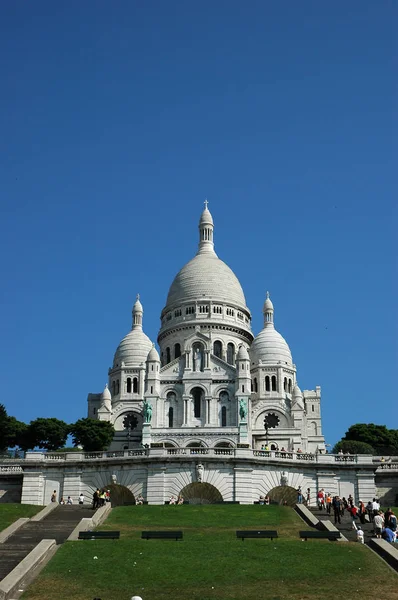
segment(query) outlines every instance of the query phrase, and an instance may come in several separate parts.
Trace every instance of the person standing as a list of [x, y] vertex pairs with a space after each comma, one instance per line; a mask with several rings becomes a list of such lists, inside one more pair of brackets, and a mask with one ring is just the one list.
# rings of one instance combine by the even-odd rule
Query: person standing
[[366, 520], [365, 521], [366, 512], [366, 508], [363, 502], [360, 499], [358, 509], [358, 514], [361, 524], [365, 524]]
[[334, 514], [334, 522], [336, 525], [337, 521], [340, 525], [341, 523], [341, 507], [342, 503], [340, 498], [339, 496], [335, 496], [332, 502]]
[[374, 523], [374, 527], [376, 538], [380, 539], [383, 527], [383, 517], [378, 512], [374, 517], [373, 521]]
[[56, 490], [54, 490], [51, 496], [51, 502], [56, 502], [56, 496], [57, 498]]
[[364, 533], [360, 526], [359, 528], [358, 526], [357, 533], [357, 542], [363, 544], [364, 544]]
[[83, 493], [80, 493], [79, 498], [79, 504], [82, 505], [84, 504], [84, 497]]
[[99, 504], [99, 489], [97, 488], [93, 494], [93, 502], [92, 507], [94, 510], [98, 508]]
[[326, 498], [326, 506], [327, 514], [331, 515], [331, 512], [332, 498], [330, 493], [327, 493]]

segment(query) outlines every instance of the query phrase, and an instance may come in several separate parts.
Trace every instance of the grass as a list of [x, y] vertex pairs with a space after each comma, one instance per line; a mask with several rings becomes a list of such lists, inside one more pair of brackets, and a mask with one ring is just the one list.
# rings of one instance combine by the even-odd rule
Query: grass
[[[337, 595], [364, 600], [387, 597], [391, 600], [398, 600], [398, 594], [394, 589], [395, 574], [366, 547], [352, 543], [333, 543], [321, 540], [302, 542], [297, 537], [298, 530], [307, 528], [290, 507], [269, 506], [202, 506], [161, 507], [151, 506], [117, 508], [113, 510], [108, 520], [100, 529], [121, 529], [121, 540], [70, 542], [65, 543], [35, 581], [21, 597], [25, 600], [58, 600], [63, 597], [73, 600], [90, 600], [96, 596], [106, 600], [128, 600], [135, 594], [146, 600], [261, 600], [333, 600]], [[177, 528], [184, 530], [183, 542], [155, 540], [147, 541], [139, 539], [142, 529]], [[236, 540], [235, 529], [260, 528], [277, 528], [281, 537], [277, 540]]]
[[27, 517], [29, 518], [33, 516], [43, 509], [43, 506], [32, 505], [12, 503], [5, 503], [0, 505], [0, 532], [6, 528], [18, 519], [20, 518]]

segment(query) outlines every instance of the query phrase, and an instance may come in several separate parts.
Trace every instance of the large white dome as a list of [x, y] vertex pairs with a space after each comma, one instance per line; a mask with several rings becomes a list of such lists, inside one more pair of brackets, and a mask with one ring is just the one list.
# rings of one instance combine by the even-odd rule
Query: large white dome
[[291, 352], [289, 347], [286, 341], [279, 332], [276, 331], [273, 326], [271, 327], [267, 326], [256, 336], [250, 348], [251, 361], [259, 364], [260, 360], [263, 364], [287, 364], [291, 366], [293, 363]]
[[222, 302], [223, 300], [243, 308], [247, 307], [243, 291], [238, 279], [230, 268], [221, 260], [217, 256], [214, 252], [207, 252], [198, 254], [183, 267], [176, 276], [169, 290], [166, 305], [170, 307], [175, 304], [186, 301], [199, 301], [203, 299], [210, 299]]

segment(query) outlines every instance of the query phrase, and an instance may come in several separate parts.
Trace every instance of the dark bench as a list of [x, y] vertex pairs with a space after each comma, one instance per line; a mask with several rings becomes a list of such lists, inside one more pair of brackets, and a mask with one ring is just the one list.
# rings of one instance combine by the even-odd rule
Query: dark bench
[[78, 538], [80, 540], [87, 540], [108, 539], [120, 539], [120, 531], [80, 531]]
[[[127, 501], [129, 502], [125, 502], [124, 501], [123, 506], [129, 506], [138, 504], [135, 502], [137, 501]], [[148, 503], [148, 501], [143, 501], [142, 503], [143, 505], [147, 505]]]
[[236, 537], [244, 541], [245, 538], [262, 539], [267, 538], [273, 540], [274, 538], [278, 538], [278, 534], [276, 530], [248, 530], [244, 531], [236, 531]]
[[167, 530], [165, 531], [142, 531], [141, 538], [146, 540], [153, 539], [172, 539], [179, 540], [183, 539], [183, 535], [182, 531], [177, 531]]
[[306, 542], [308, 539], [327, 539], [331, 541], [334, 541], [342, 537], [340, 531], [325, 531], [311, 530], [309, 531], [300, 531], [299, 534], [300, 538], [304, 538]]

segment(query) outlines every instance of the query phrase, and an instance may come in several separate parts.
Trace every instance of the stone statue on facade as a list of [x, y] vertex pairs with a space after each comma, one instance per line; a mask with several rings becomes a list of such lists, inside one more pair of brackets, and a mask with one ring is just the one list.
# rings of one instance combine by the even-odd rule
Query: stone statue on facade
[[116, 485], [117, 483], [117, 477], [115, 473], [114, 472], [111, 476], [112, 484]]
[[247, 405], [245, 399], [240, 399], [239, 404], [239, 413], [241, 420], [245, 420], [247, 416]]
[[202, 357], [201, 352], [198, 347], [195, 351], [194, 358], [194, 365], [195, 371], [201, 371], [202, 361]]
[[281, 486], [287, 486], [288, 482], [288, 479], [286, 474], [285, 471], [282, 471], [280, 480]]
[[203, 465], [200, 462], [196, 467], [196, 472], [197, 482], [201, 483], [203, 481], [204, 469]]
[[147, 401], [145, 401], [143, 410], [144, 420], [145, 423], [150, 423], [152, 418], [152, 405]]

